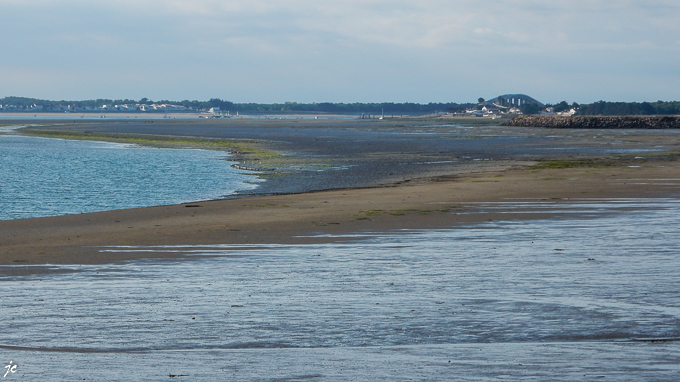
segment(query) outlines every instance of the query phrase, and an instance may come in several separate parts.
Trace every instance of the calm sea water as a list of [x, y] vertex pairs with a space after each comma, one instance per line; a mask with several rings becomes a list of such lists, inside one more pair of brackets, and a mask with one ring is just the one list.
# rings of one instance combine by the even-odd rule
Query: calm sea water
[[254, 188], [257, 178], [243, 171], [232, 168], [225, 152], [202, 150], [149, 148], [133, 145], [101, 142], [38, 138], [15, 135], [0, 135], [0, 220], [71, 214], [117, 209], [171, 204], [219, 198], [240, 191]]
[[[2, 337], [0, 341], [0, 363], [20, 365], [6, 380], [82, 380], [303, 381], [512, 380], [561, 381], [671, 381], [680, 377], [680, 202], [670, 200], [586, 200], [568, 203], [522, 203], [501, 205], [512, 212], [553, 212], [561, 214], [553, 219], [497, 221], [430, 231], [401, 231], [389, 234], [367, 233], [352, 242], [318, 245], [280, 245], [168, 247], [102, 247], [101, 251], [136, 251], [173, 250], [188, 254], [186, 259], [133, 261], [107, 265], [45, 266], [65, 273], [0, 278]], [[497, 211], [501, 204], [476, 205], [479, 213]]]

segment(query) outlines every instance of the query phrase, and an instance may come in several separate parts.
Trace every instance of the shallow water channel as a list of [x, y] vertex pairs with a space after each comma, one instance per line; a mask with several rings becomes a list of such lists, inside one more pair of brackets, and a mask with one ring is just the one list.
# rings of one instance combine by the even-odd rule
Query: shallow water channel
[[175, 250], [189, 254], [184, 259], [132, 261], [105, 265], [47, 267], [66, 272], [1, 278], [3, 338], [0, 342], [0, 362], [19, 366], [6, 380], [114, 380], [271, 381], [534, 380], [571, 381], [577, 380], [660, 381], [680, 379], [680, 203], [671, 199], [583, 200], [566, 204], [544, 203], [477, 204], [480, 213], [493, 212], [501, 207], [514, 213], [556, 213], [556, 218], [496, 221], [439, 230], [366, 233], [355, 241], [318, 245], [215, 246], [193, 247], [107, 247], [104, 251], [134, 251]]
[[[7, 220], [81, 213], [119, 209], [174, 204], [219, 198], [256, 188], [259, 180], [249, 172], [230, 167], [229, 156], [226, 152], [191, 149], [152, 148], [129, 144], [47, 138], [16, 135], [0, 135], [0, 220]], [[12, 134], [12, 128], [5, 131]]]

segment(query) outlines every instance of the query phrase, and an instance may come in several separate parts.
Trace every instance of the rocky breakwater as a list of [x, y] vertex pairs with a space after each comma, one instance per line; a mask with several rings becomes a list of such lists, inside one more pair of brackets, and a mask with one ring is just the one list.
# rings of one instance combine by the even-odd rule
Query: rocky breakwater
[[574, 116], [568, 117], [564, 116], [526, 115], [521, 115], [503, 123], [502, 126], [525, 127], [569, 128], [572, 129], [680, 129], [680, 116]]

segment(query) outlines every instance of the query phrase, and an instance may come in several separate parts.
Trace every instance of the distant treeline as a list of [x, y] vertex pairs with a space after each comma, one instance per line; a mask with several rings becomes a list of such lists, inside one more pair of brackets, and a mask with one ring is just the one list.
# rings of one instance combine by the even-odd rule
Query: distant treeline
[[663, 101], [638, 103], [636, 102], [612, 102], [601, 101], [590, 104], [581, 104], [576, 115], [680, 115], [680, 102], [676, 101], [668, 102]]
[[54, 101], [23, 97], [6, 97], [0, 99], [0, 105], [12, 106], [19, 110], [35, 110], [35, 106], [39, 105], [45, 111], [56, 110], [66, 107], [74, 109], [91, 109], [100, 108], [105, 105], [109, 106], [122, 105], [138, 105], [165, 104], [182, 106], [195, 111], [207, 110], [214, 107], [219, 107], [221, 111], [249, 113], [350, 113], [358, 114], [363, 113], [380, 114], [383, 110], [385, 114], [400, 113], [424, 114], [438, 112], [460, 112], [476, 104], [438, 103], [419, 104], [415, 103], [332, 103], [328, 102], [316, 103], [304, 103], [290, 102], [269, 104], [253, 103], [235, 103], [215, 98], [206, 101], [188, 100], [179, 101], [163, 100], [153, 101], [145, 97], [140, 100], [124, 99], [100, 99], [77, 101]]
[[[178, 101], [164, 100], [153, 101], [145, 97], [139, 100], [125, 99], [99, 99], [76, 101], [56, 101], [22, 97], [0, 97], [0, 111], [59, 111], [63, 110], [94, 111], [101, 111], [103, 106], [107, 105], [107, 111], [122, 110], [113, 108], [117, 105], [173, 105], [185, 107], [186, 111], [205, 111], [218, 106], [222, 112], [237, 112], [253, 114], [274, 114], [297, 113], [380, 114], [383, 110], [385, 114], [429, 114], [437, 112], [463, 112], [467, 109], [481, 108], [482, 103], [429, 103], [425, 104], [413, 103], [332, 103], [328, 102], [314, 103], [305, 103], [291, 102], [267, 104], [259, 103], [235, 103], [217, 98], [213, 98], [207, 101], [189, 100]], [[573, 108], [577, 110], [576, 115], [680, 115], [680, 101], [667, 102], [663, 101], [651, 102], [613, 102], [601, 101], [590, 104], [569, 103], [563, 101], [554, 105], [546, 104], [553, 107], [555, 112], [565, 111]], [[537, 105], [527, 104], [522, 107], [523, 114], [537, 114], [545, 110]], [[126, 107], [126, 111], [135, 110]]]
[[326, 102], [318, 103], [307, 103], [288, 102], [281, 104], [237, 103], [239, 104], [219, 105], [222, 110], [236, 110], [251, 113], [336, 113], [340, 114], [349, 113], [357, 114], [364, 113], [379, 114], [384, 111], [385, 114], [393, 114], [400, 113], [425, 114], [439, 112], [454, 112], [463, 111], [467, 108], [475, 106], [474, 104], [440, 103], [430, 103], [426, 104], [410, 103], [333, 103]]
[[235, 105], [231, 102], [215, 98], [208, 101], [187, 100], [181, 101], [160, 100], [154, 101], [147, 98], [143, 98], [139, 100], [127, 99], [98, 99], [74, 101], [72, 100], [61, 100], [57, 101], [23, 97], [6, 97], [0, 99], [0, 106], [5, 106], [5, 110], [9, 106], [21, 109], [31, 109], [39, 106], [47, 110], [69, 107], [76, 109], [95, 108], [101, 108], [104, 106], [112, 107], [116, 105], [138, 105], [165, 104], [183, 106], [195, 110], [206, 110], [213, 107], [228, 108]]

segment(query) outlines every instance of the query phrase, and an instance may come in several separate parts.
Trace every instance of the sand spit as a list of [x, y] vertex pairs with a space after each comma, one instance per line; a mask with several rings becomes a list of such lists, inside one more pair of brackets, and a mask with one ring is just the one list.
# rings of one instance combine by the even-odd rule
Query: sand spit
[[[346, 235], [407, 229], [441, 228], [486, 220], [531, 218], [524, 214], [475, 214], [475, 203], [525, 200], [562, 202], [571, 199], [677, 197], [680, 184], [679, 148], [675, 131], [562, 130], [489, 126], [464, 127], [438, 124], [431, 121], [332, 121], [316, 122], [227, 120], [156, 123], [152, 124], [115, 122], [41, 126], [41, 129], [99, 134], [153, 134], [176, 137], [190, 136], [211, 139], [252, 140], [261, 150], [244, 159], [241, 165], [270, 168], [272, 172], [257, 196], [165, 206], [45, 218], [0, 221], [0, 264], [11, 265], [3, 273], [40, 273], [40, 267], [21, 267], [50, 263], [103, 263], [143, 257], [176, 257], [177, 252], [123, 253], [103, 252], [109, 246], [142, 246], [328, 242], [342, 239], [319, 236], [325, 234]], [[258, 152], [278, 152], [282, 155], [257, 158]]]
[[[339, 239], [313, 235], [334, 234], [358, 234], [368, 232], [383, 232], [401, 229], [420, 229], [452, 227], [458, 224], [488, 220], [529, 218], [521, 214], [474, 214], [476, 202], [540, 201], [564, 202], [576, 198], [627, 198], [676, 196], [680, 182], [680, 164], [664, 162], [649, 162], [641, 167], [542, 169], [518, 169], [461, 176], [416, 179], [405, 183], [358, 189], [346, 189], [318, 192], [211, 201], [177, 205], [0, 222], [0, 263], [8, 265], [55, 263], [101, 263], [143, 257], [174, 257], [178, 254], [158, 252], [147, 254], [101, 252], [108, 246], [138, 246], [330, 242]], [[532, 214], [531, 218], [546, 217]]]

